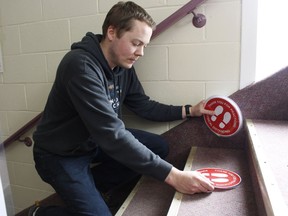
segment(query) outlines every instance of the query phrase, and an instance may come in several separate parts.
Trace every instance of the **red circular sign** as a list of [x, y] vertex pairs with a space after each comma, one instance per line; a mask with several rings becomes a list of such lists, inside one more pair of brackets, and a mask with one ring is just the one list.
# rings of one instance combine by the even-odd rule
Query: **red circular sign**
[[214, 96], [215, 97], [210, 97], [205, 103], [204, 107], [206, 109], [215, 111], [215, 114], [213, 116], [209, 115], [204, 115], [204, 119], [206, 124], [210, 130], [219, 136], [231, 136], [238, 132], [242, 126], [242, 115], [240, 110], [236, 103], [232, 100], [226, 97]]
[[214, 187], [218, 189], [230, 189], [235, 187], [240, 184], [241, 180], [241, 177], [236, 173], [225, 169], [215, 168], [202, 168], [202, 169], [195, 170], [199, 172], [207, 178], [212, 182], [214, 183]]

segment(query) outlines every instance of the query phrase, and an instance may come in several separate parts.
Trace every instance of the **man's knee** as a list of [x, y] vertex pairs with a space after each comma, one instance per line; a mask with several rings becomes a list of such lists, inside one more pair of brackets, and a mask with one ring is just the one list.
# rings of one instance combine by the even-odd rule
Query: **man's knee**
[[157, 146], [156, 150], [158, 151], [154, 152], [154, 153], [158, 155], [162, 158], [163, 158], [163, 159], [167, 157], [169, 153], [169, 145], [167, 141], [161, 136], [159, 136], [159, 137], [156, 144]]

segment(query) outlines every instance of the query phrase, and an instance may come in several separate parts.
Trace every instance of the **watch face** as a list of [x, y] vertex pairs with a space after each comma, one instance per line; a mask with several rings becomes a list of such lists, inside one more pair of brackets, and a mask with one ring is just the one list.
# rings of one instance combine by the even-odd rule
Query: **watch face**
[[185, 111], [186, 117], [190, 117], [191, 113], [190, 115], [190, 107], [193, 107], [190, 105], [185, 105]]
[[235, 134], [241, 129], [243, 120], [241, 112], [238, 106], [234, 101], [227, 97], [219, 96], [214, 96], [209, 98], [208, 98], [205, 103], [204, 108], [206, 109], [215, 111], [215, 114], [211, 116], [212, 115], [204, 115], [204, 119], [206, 124], [210, 130], [219, 136], [231, 136]]

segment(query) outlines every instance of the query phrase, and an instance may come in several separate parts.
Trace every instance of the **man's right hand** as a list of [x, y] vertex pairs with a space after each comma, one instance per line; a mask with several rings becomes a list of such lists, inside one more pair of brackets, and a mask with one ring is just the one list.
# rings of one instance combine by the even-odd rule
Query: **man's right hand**
[[165, 182], [173, 187], [179, 192], [186, 194], [192, 194], [204, 192], [204, 193], [211, 192], [215, 189], [212, 182], [207, 178], [200, 173], [196, 171], [183, 171], [176, 169], [178, 168], [173, 167], [165, 180]]

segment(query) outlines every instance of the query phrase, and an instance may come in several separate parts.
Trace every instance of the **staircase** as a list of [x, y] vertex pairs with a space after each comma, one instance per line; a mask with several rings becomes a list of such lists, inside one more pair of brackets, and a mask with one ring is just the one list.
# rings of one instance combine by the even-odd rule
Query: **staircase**
[[[160, 183], [146, 177], [142, 179], [139, 186], [134, 190], [137, 190], [132, 199], [127, 199], [130, 203], [125, 202], [115, 216], [132, 216], [130, 215], [145, 216], [167, 215], [170, 216], [189, 216], [194, 215], [201, 216], [214, 215], [212, 216], [221, 215], [245, 216], [252, 215], [258, 215], [256, 206], [256, 202], [250, 174], [246, 152], [240, 149], [214, 148], [196, 147], [192, 147], [190, 156], [188, 161], [193, 161], [191, 168], [193, 170], [205, 167], [217, 167], [232, 170], [238, 173], [242, 178], [241, 184], [234, 189], [226, 190], [217, 189], [212, 193], [205, 194], [205, 193], [190, 195], [186, 195], [176, 192], [171, 195], [171, 191], [164, 186], [160, 186]], [[166, 203], [163, 202], [163, 197], [165, 197]]]

